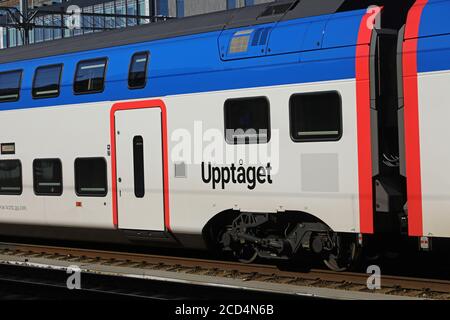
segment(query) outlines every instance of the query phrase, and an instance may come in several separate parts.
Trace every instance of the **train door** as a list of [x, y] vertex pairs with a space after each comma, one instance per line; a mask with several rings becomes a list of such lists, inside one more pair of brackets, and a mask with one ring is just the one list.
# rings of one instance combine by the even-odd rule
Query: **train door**
[[119, 229], [138, 230], [164, 231], [165, 227], [164, 220], [163, 160], [162, 135], [162, 112], [160, 108], [144, 108], [138, 109], [119, 110], [115, 112], [116, 164], [118, 225]]

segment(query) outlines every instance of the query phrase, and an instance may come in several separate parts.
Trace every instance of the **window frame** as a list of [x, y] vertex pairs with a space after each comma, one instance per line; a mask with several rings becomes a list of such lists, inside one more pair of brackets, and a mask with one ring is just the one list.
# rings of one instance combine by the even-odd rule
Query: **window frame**
[[16, 70], [12, 70], [4, 71], [0, 72], [0, 75], [4, 74], [20, 72], [19, 81], [18, 94], [16, 99], [10, 99], [4, 100], [0, 99], [0, 103], [15, 102], [19, 101], [21, 97], [21, 93], [23, 76], [23, 69], [14, 69]]
[[[104, 157], [76, 157], [73, 164], [74, 174], [74, 190], [77, 197], [84, 198], [106, 198], [109, 192], [108, 177], [108, 163], [106, 158]], [[76, 165], [76, 161], [79, 160], [91, 160], [93, 159], [101, 159], [104, 161], [105, 165], [105, 183], [106, 189], [105, 187], [105, 192], [101, 194], [83, 194], [78, 192], [77, 174]]]
[[[289, 132], [291, 140], [296, 143], [321, 142], [336, 142], [341, 140], [343, 136], [343, 130], [344, 132], [343, 123], [343, 110], [342, 97], [339, 91], [335, 90], [331, 90], [327, 91], [307, 92], [300, 93], [296, 93], [291, 95], [289, 101]], [[332, 138], [328, 137], [319, 138], [321, 137], [307, 138], [296, 138], [293, 134], [293, 128], [294, 130], [293, 123], [293, 99], [298, 96], [311, 96], [325, 94], [329, 94], [331, 93], [336, 94], [339, 99], [339, 128], [339, 132], [338, 136]]]
[[[108, 61], [108, 57], [104, 56], [105, 57], [101, 57], [83, 60], [78, 61], [76, 65], [73, 81], [72, 90], [74, 95], [78, 95], [95, 94], [102, 93], [105, 91], [106, 83], [106, 77], [109, 59]], [[90, 62], [97, 61], [101, 61], [99, 60], [103, 60], [105, 61], [105, 65], [102, 78], [103, 78], [103, 85], [101, 90], [90, 91], [78, 92], [75, 89], [75, 85], [79, 69], [80, 64]]]
[[[130, 90], [134, 90], [143, 89], [147, 86], [148, 80], [148, 72], [151, 55], [150, 51], [146, 50], [148, 51], [145, 51], [135, 52], [132, 56], [130, 60], [128, 71], [127, 83], [129, 91]], [[145, 81], [143, 85], [141, 86], [130, 86], [130, 81], [131, 69], [133, 65], [134, 57], [140, 54], [146, 54], [147, 59], [145, 67]]]
[[22, 163], [20, 159], [2, 159], [0, 162], [6, 161], [16, 161], [19, 163], [20, 169], [20, 193], [16, 192], [17, 193], [7, 192], [2, 192], [0, 189], [0, 196], [21, 196], [23, 193], [23, 167]]
[[[227, 144], [232, 145], [253, 145], [268, 144], [271, 140], [271, 107], [269, 98], [266, 96], [257, 96], [253, 97], [249, 97], [231, 98], [227, 99], [224, 103], [223, 111], [224, 113], [224, 137]], [[227, 120], [228, 120], [226, 108], [228, 103], [231, 101], [236, 101], [249, 100], [251, 99], [262, 99], [266, 100], [267, 104], [267, 112], [268, 116], [267, 127], [268, 132], [267, 133], [267, 141], [261, 142], [259, 134], [257, 139], [258, 139], [257, 143], [250, 143], [249, 138], [244, 138], [246, 139], [245, 143], [241, 143], [235, 139], [231, 142], [228, 138], [227, 131], [228, 130], [227, 125]]]
[[[145, 159], [144, 138], [142, 135], [137, 135], [133, 137], [133, 170], [134, 190], [134, 194], [137, 199], [141, 199], [145, 197], [146, 193], [145, 172], [146, 172], [145, 167]], [[141, 139], [142, 145], [141, 150], [142, 152], [138, 154], [142, 156], [139, 158], [136, 157], [139, 150], [137, 148], [137, 140]], [[140, 177], [135, 173], [141, 171], [142, 175]]]
[[[34, 159], [32, 164], [33, 184], [33, 190], [35, 195], [38, 196], [62, 196], [64, 192], [63, 175], [63, 170], [62, 163], [61, 159], [57, 158], [38, 158]], [[61, 173], [61, 192], [59, 193], [40, 193], [36, 192], [36, 185], [35, 164], [36, 161], [57, 161], [60, 163]]]
[[[33, 99], [42, 99], [55, 98], [60, 96], [61, 92], [61, 85], [62, 75], [64, 66], [63, 62], [58, 64], [46, 65], [37, 67], [35, 70], [32, 83], [31, 94]], [[46, 96], [35, 96], [34, 93], [35, 88], [35, 84], [37, 73], [40, 69], [50, 68], [52, 67], [61, 67], [60, 69], [58, 81], [58, 92], [56, 95]]]

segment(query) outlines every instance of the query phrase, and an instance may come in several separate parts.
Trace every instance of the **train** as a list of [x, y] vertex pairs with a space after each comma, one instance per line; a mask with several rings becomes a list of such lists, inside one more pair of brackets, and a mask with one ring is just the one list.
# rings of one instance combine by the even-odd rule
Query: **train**
[[448, 128], [450, 92], [450, 0], [408, 0], [396, 1], [360, 0], [304, 0], [282, 1], [79, 36], [2, 50], [0, 56], [0, 236], [19, 237], [208, 250], [249, 264], [259, 258], [285, 262], [310, 257], [336, 271], [348, 270], [368, 243], [413, 240], [423, 250], [432, 250], [432, 243], [450, 238], [450, 169], [450, 151], [446, 147], [450, 133]]

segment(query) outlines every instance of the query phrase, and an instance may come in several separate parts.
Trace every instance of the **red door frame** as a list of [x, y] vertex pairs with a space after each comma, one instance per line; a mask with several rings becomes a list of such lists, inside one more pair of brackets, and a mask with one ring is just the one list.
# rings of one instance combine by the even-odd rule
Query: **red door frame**
[[117, 171], [116, 148], [116, 138], [115, 115], [116, 111], [151, 108], [160, 108], [162, 117], [161, 121], [162, 129], [163, 169], [163, 186], [164, 208], [164, 220], [166, 231], [171, 231], [170, 222], [169, 200], [169, 196], [168, 153], [167, 113], [166, 106], [163, 101], [159, 99], [154, 100], [150, 100], [130, 102], [117, 103], [112, 106], [110, 113], [110, 128], [111, 148], [112, 170], [112, 195], [113, 223], [116, 229], [118, 227], [118, 208], [117, 185]]

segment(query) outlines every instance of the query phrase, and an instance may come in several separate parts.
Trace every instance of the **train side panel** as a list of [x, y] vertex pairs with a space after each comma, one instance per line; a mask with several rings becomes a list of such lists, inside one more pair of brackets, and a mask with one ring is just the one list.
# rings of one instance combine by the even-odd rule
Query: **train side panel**
[[448, 167], [450, 160], [450, 153], [447, 147], [450, 136], [449, 126], [450, 112], [448, 105], [450, 98], [450, 92], [448, 88], [450, 81], [450, 29], [448, 22], [450, 15], [450, 1], [418, 1], [411, 10], [407, 21], [405, 40], [403, 48], [405, 109], [405, 129], [406, 161], [408, 195], [409, 234], [413, 236], [450, 237], [450, 171]]
[[[359, 232], [358, 174], [353, 168], [358, 167], [355, 88], [355, 80], [342, 81], [239, 90], [176, 96], [163, 98], [167, 106], [168, 119], [169, 153], [170, 201], [171, 227], [175, 233], [200, 233], [204, 225], [216, 214], [226, 210], [235, 209], [250, 212], [305, 211], [326, 222], [333, 230], [345, 232]], [[102, 228], [113, 228], [111, 161], [108, 151], [110, 144], [109, 123], [110, 101], [81, 106], [61, 106], [57, 108], [40, 108], [3, 112], [0, 133], [5, 141], [15, 141], [18, 153], [7, 158], [21, 159], [24, 190], [22, 196], [1, 196], [4, 205], [21, 205], [27, 208], [21, 213], [13, 214], [4, 210], [1, 218], [3, 222], [39, 224], [45, 225]], [[242, 153], [244, 168], [251, 165], [264, 166], [270, 162], [273, 168], [273, 184], [256, 185], [255, 190], [250, 191], [247, 184], [227, 184], [226, 189], [216, 188], [202, 180], [202, 162], [207, 163], [210, 159], [204, 151], [211, 142], [209, 134], [217, 134], [219, 148], [223, 147], [224, 156], [228, 153], [236, 156], [227, 165], [240, 163], [239, 152], [245, 147], [226, 144], [223, 133], [224, 121], [223, 115], [224, 101], [231, 98], [260, 96], [262, 91], [270, 101], [272, 139], [267, 146], [259, 150], [260, 145], [249, 146], [260, 156], [256, 163], [248, 163], [248, 152]], [[315, 143], [296, 143], [291, 140], [288, 122], [289, 116], [289, 100], [293, 94], [337, 91], [342, 98], [343, 136], [339, 141]], [[108, 196], [99, 198], [76, 197], [74, 182], [74, 160], [80, 157], [105, 157], [108, 165]], [[63, 195], [58, 197], [37, 197], [33, 190], [32, 160], [41, 158], [59, 158], [63, 165]], [[180, 137], [191, 139], [188, 143], [192, 154], [186, 162], [186, 176], [177, 178], [175, 171], [179, 147], [187, 141], [180, 141]], [[33, 132], [32, 136], [19, 134], [16, 123], [26, 132]], [[194, 154], [200, 149], [200, 159]]]
[[[356, 115], [355, 80], [342, 80], [344, 81], [305, 84], [210, 93], [206, 95], [198, 94], [167, 97], [165, 101], [168, 107], [170, 150], [171, 157], [176, 161], [170, 162], [169, 168], [171, 191], [170, 201], [171, 215], [171, 227], [175, 232], [188, 233], [199, 233], [203, 227], [214, 215], [226, 210], [234, 209], [246, 212], [267, 212], [302, 211], [310, 214], [325, 222], [335, 231], [350, 232], [359, 232], [359, 219], [358, 174], [355, 169], [358, 165]], [[292, 141], [289, 126], [289, 100], [292, 95], [300, 93], [324, 92], [337, 89], [342, 99], [343, 125], [343, 137], [338, 141], [311, 143], [296, 143]], [[227, 144], [223, 135], [224, 121], [224, 101], [231, 98], [257, 97], [263, 95], [270, 99], [272, 140], [261, 150], [261, 145], [239, 146]], [[227, 183], [224, 190], [219, 184], [214, 190], [211, 183], [205, 183], [202, 178], [202, 162], [206, 164], [211, 160], [214, 165], [214, 157], [209, 157], [210, 152], [215, 153], [216, 149], [209, 148], [213, 143], [219, 145], [219, 152], [235, 156], [225, 164], [217, 163], [218, 168], [229, 167], [233, 164], [239, 167], [239, 161], [243, 159], [243, 167], [273, 165], [272, 184], [257, 184], [255, 190], [249, 190], [247, 184], [239, 184]], [[245, 155], [262, 153], [255, 163], [249, 163], [248, 158], [238, 156], [243, 149], [247, 149]], [[187, 156], [179, 153], [183, 144], [191, 145], [193, 153]], [[186, 175], [176, 178], [175, 166], [185, 165]], [[195, 154], [200, 149], [200, 158]]]
[[419, 74], [420, 131], [422, 192], [423, 206], [423, 235], [427, 236], [444, 237], [449, 237], [450, 215], [450, 172], [449, 168], [450, 158], [450, 153], [446, 146], [450, 138], [449, 126], [450, 110], [448, 103], [450, 100], [450, 93], [447, 86], [450, 82], [450, 71], [443, 72], [435, 72]]
[[[0, 220], [5, 223], [15, 223], [94, 228], [112, 228], [111, 187], [111, 177], [109, 169], [107, 176], [109, 189], [106, 197], [78, 197], [75, 192], [74, 181], [74, 162], [76, 158], [91, 157], [100, 157], [106, 159], [108, 169], [111, 165], [107, 147], [110, 143], [108, 116], [111, 106], [111, 102], [102, 102], [83, 105], [66, 105], [66, 106], [5, 111], [1, 112], [0, 133], [3, 142], [14, 142], [16, 147], [16, 154], [7, 156], [3, 155], [1, 159], [20, 159], [22, 166], [23, 192], [20, 196], [11, 196], [1, 195], [0, 200]], [[60, 159], [62, 164], [63, 192], [61, 196], [36, 196], [33, 187], [33, 159]], [[23, 209], [17, 211], [9, 209], [12, 205]]]

